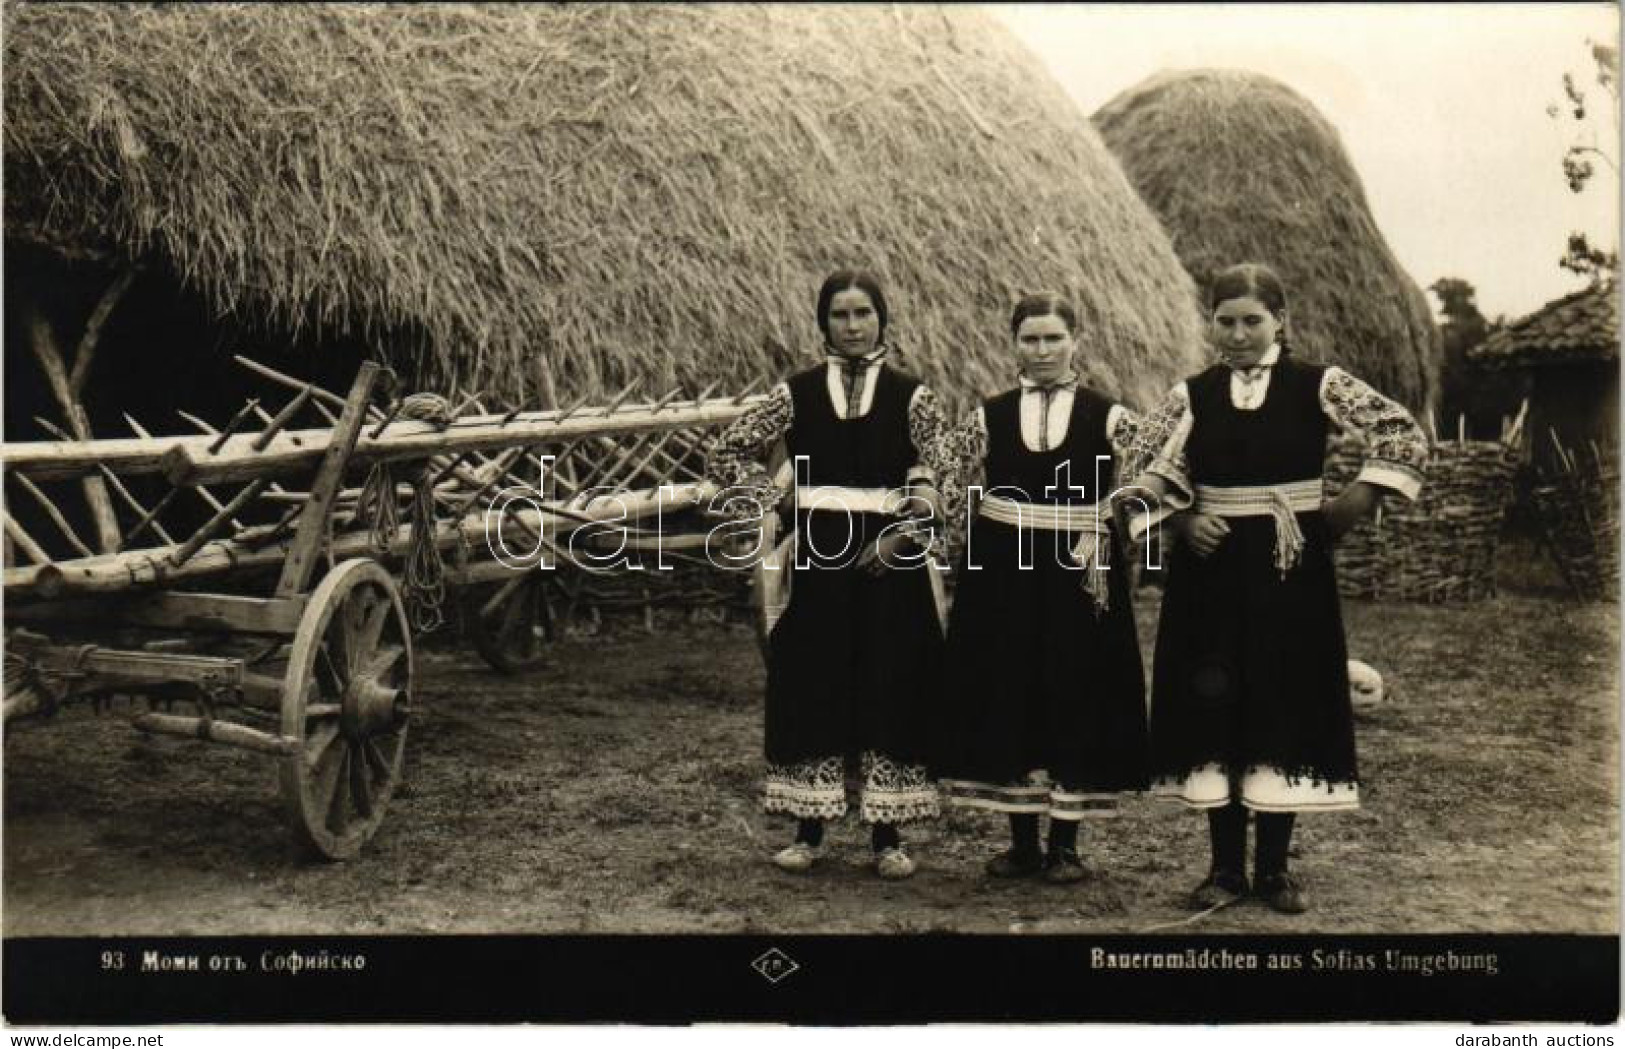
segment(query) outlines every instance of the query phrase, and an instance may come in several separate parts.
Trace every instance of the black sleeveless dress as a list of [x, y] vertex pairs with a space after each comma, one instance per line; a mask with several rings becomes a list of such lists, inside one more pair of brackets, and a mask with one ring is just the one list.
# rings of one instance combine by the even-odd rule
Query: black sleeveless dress
[[[1116, 807], [1109, 793], [1146, 788], [1148, 761], [1143, 670], [1134, 623], [1129, 569], [1113, 534], [1099, 539], [1107, 568], [1107, 607], [1098, 609], [1070, 552], [1084, 533], [1016, 526], [979, 515], [970, 525], [969, 540], [959, 571], [949, 634], [948, 692], [941, 766], [953, 802], [1005, 811], [1048, 812], [1059, 819], [1111, 813]], [[1102, 486], [1115, 475], [1107, 425], [1112, 403], [1097, 393], [1076, 389], [1065, 439], [1054, 449], [1036, 453], [1025, 446], [1021, 433], [1019, 388], [990, 399], [983, 407], [987, 433], [986, 492], [1022, 502], [1085, 505], [1097, 502], [1097, 458]], [[1050, 791], [1035, 789], [1029, 774], [1047, 771]], [[1057, 469], [1070, 462], [1070, 480], [1057, 478]]]
[[[936, 815], [935, 791], [925, 770], [930, 752], [930, 727], [941, 679], [943, 640], [927, 568], [893, 567], [875, 576], [856, 566], [857, 556], [893, 518], [879, 513], [818, 510], [801, 506], [796, 514], [797, 540], [789, 604], [769, 636], [765, 747], [768, 766], [767, 809], [805, 817], [834, 817], [845, 812], [845, 800], [835, 801], [845, 773], [862, 772], [861, 817], [872, 822], [901, 822]], [[899, 490], [921, 457], [910, 436], [909, 405], [919, 382], [885, 365], [878, 370], [871, 408], [862, 417], [841, 420], [830, 400], [823, 365], [789, 379], [795, 419], [785, 438], [788, 455], [798, 463], [798, 485]]]
[[[1344, 636], [1328, 528], [1319, 509], [1295, 514], [1304, 542], [1299, 562], [1283, 573], [1275, 565], [1276, 526], [1271, 516], [1226, 517], [1230, 532], [1214, 553], [1203, 558], [1177, 543], [1168, 556], [1168, 575], [1154, 660], [1152, 721], [1153, 767], [1160, 793], [1173, 793], [1202, 808], [1223, 799], [1195, 799], [1182, 786], [1202, 768], [1237, 782], [1263, 776], [1263, 788], [1243, 784], [1242, 800], [1255, 809], [1290, 811], [1355, 807], [1358, 780]], [[1229, 368], [1216, 365], [1187, 382], [1193, 424], [1184, 447], [1192, 483], [1205, 486], [1252, 487], [1321, 480], [1329, 425], [1319, 399], [1324, 368], [1284, 358], [1273, 367], [1265, 400], [1257, 409], [1241, 410], [1231, 404]]]

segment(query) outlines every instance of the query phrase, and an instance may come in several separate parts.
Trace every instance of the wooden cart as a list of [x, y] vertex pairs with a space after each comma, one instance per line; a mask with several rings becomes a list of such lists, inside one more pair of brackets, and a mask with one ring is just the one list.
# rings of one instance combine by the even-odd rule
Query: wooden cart
[[[135, 438], [6, 444], [5, 721], [46, 715], [73, 700], [136, 696], [135, 729], [252, 750], [277, 760], [287, 819], [301, 844], [328, 860], [354, 857], [377, 829], [400, 779], [414, 696], [413, 640], [453, 595], [463, 603], [477, 649], [498, 670], [517, 673], [537, 665], [570, 597], [567, 568], [613, 573], [615, 552], [659, 544], [668, 556], [694, 555], [708, 541], [695, 510], [714, 493], [701, 476], [706, 433], [742, 413], [752, 398], [666, 397], [632, 404], [630, 388], [604, 405], [492, 414], [471, 397], [456, 407], [430, 396], [395, 397], [378, 365], [364, 365], [344, 398], [238, 358], [290, 401], [274, 414], [252, 401], [218, 430], [187, 415], [202, 434], [155, 438], [132, 420]], [[69, 503], [77, 492], [92, 504], [76, 529]], [[86, 518], [95, 524], [100, 552], [78, 537]], [[321, 426], [295, 430], [296, 419], [314, 414]]]

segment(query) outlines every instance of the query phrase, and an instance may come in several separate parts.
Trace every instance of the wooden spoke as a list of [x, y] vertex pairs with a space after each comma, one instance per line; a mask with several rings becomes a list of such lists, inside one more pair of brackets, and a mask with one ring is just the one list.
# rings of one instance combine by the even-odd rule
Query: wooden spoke
[[348, 820], [347, 791], [345, 786], [352, 765], [350, 748], [347, 746], [333, 749], [338, 756], [333, 763], [337, 771], [332, 781], [325, 821], [328, 830], [337, 834], [344, 834]]
[[374, 780], [387, 780], [392, 774], [393, 770], [386, 758], [382, 749], [375, 740], [369, 739], [362, 742], [362, 749], [367, 766]]
[[327, 687], [323, 688], [313, 680], [320, 696], [336, 700], [341, 699], [347, 687], [350, 675], [342, 657], [335, 657], [331, 651], [331, 645], [323, 643], [318, 654], [317, 666], [326, 677]]
[[367, 676], [380, 682], [391, 681], [393, 670], [400, 665], [407, 653], [405, 647], [398, 645], [392, 645], [375, 652], [365, 670]]
[[309, 766], [314, 769], [319, 766], [333, 744], [340, 736], [339, 725], [335, 720], [319, 727], [306, 741], [305, 750]]
[[369, 593], [369, 605], [365, 611], [357, 632], [358, 646], [359, 653], [369, 655], [377, 650], [387, 620], [390, 607], [387, 598]]
[[371, 774], [363, 755], [357, 752], [362, 749], [352, 744], [348, 749], [346, 760], [349, 773], [350, 796], [360, 817], [367, 819], [373, 815], [373, 798], [370, 780]]
[[313, 766], [312, 792], [323, 816], [323, 824], [331, 828], [331, 812], [340, 795], [339, 778], [343, 770], [347, 748], [340, 746], [329, 746], [322, 751], [321, 759]]

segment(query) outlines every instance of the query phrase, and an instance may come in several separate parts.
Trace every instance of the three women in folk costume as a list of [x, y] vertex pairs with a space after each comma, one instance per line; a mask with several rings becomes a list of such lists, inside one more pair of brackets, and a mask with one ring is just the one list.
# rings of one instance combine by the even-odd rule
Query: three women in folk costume
[[[711, 464], [716, 481], [753, 490], [762, 509], [794, 498], [800, 546], [789, 607], [769, 640], [766, 809], [798, 817], [797, 839], [774, 858], [784, 870], [807, 870], [818, 854], [823, 820], [845, 813], [844, 772], [861, 771], [860, 813], [872, 826], [877, 868], [885, 878], [913, 873], [895, 825], [938, 814], [937, 777], [954, 803], [1009, 813], [1012, 845], [986, 863], [987, 874], [1068, 883], [1086, 876], [1076, 842], [1081, 819], [1114, 813], [1117, 794], [1146, 788], [1208, 811], [1213, 861], [1190, 903], [1207, 909], [1255, 892], [1276, 909], [1296, 914], [1307, 906], [1286, 862], [1295, 813], [1355, 808], [1358, 795], [1344, 643], [1330, 544], [1374, 510], [1381, 492], [1416, 497], [1428, 445], [1407, 411], [1343, 371], [1290, 357], [1285, 289], [1266, 267], [1246, 264], [1221, 273], [1210, 292], [1210, 337], [1221, 361], [1176, 387], [1147, 419], [1078, 384], [1071, 362], [1079, 340], [1075, 312], [1053, 295], [1030, 296], [1018, 303], [1009, 325], [1020, 385], [988, 400], [950, 432], [928, 390], [884, 364], [885, 298], [873, 279], [846, 271], [826, 280], [817, 309], [830, 360], [785, 382], [720, 437]], [[1158, 504], [1135, 525], [1166, 524], [1169, 575], [1156, 645], [1148, 744], [1143, 679], [1128, 576], [1110, 506], [1113, 489], [1126, 505]], [[933, 605], [916, 534], [897, 523], [907, 516], [949, 537], [959, 580], [945, 651]], [[1370, 455], [1358, 479], [1330, 502], [1320, 497], [1325, 441], [1333, 424], [1362, 434]], [[806, 464], [799, 494], [774, 486], [759, 462], [778, 438]], [[849, 526], [805, 505], [833, 495], [851, 505], [860, 554], [829, 561]], [[1248, 811], [1259, 813], [1253, 886], [1244, 862]], [[1039, 819], [1049, 816], [1047, 849], [1039, 846]]]

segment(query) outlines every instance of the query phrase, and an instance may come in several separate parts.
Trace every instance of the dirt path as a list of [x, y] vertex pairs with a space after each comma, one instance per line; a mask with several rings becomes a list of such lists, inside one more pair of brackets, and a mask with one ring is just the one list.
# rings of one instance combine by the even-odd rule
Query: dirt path
[[[1001, 818], [961, 812], [911, 836], [924, 869], [910, 883], [881, 883], [865, 868], [866, 840], [851, 822], [834, 829], [832, 858], [811, 878], [781, 875], [765, 859], [787, 836], [786, 824], [756, 811], [762, 670], [752, 637], [742, 628], [710, 626], [676, 636], [562, 643], [551, 667], [520, 679], [498, 678], [462, 648], [425, 652], [407, 785], [361, 860], [340, 866], [299, 863], [286, 844], [272, 763], [222, 749], [139, 737], [118, 717], [77, 709], [8, 734], [5, 744], [4, 930], [7, 935], [454, 932], [1139, 932], [1187, 919], [1179, 904], [1205, 864], [1205, 823], [1165, 803], [1131, 798], [1121, 819], [1084, 828], [1083, 851], [1096, 876], [1070, 889], [988, 882], [979, 863], [1001, 845]], [[1294, 852], [1316, 906], [1306, 917], [1286, 918], [1249, 904], [1171, 932], [1617, 932], [1618, 610], [1524, 593], [1469, 607], [1346, 604], [1352, 654], [1379, 667], [1397, 690], [1392, 702], [1359, 725], [1366, 807], [1354, 814], [1304, 820]], [[1153, 601], [1141, 601], [1142, 637], [1152, 637]]]

